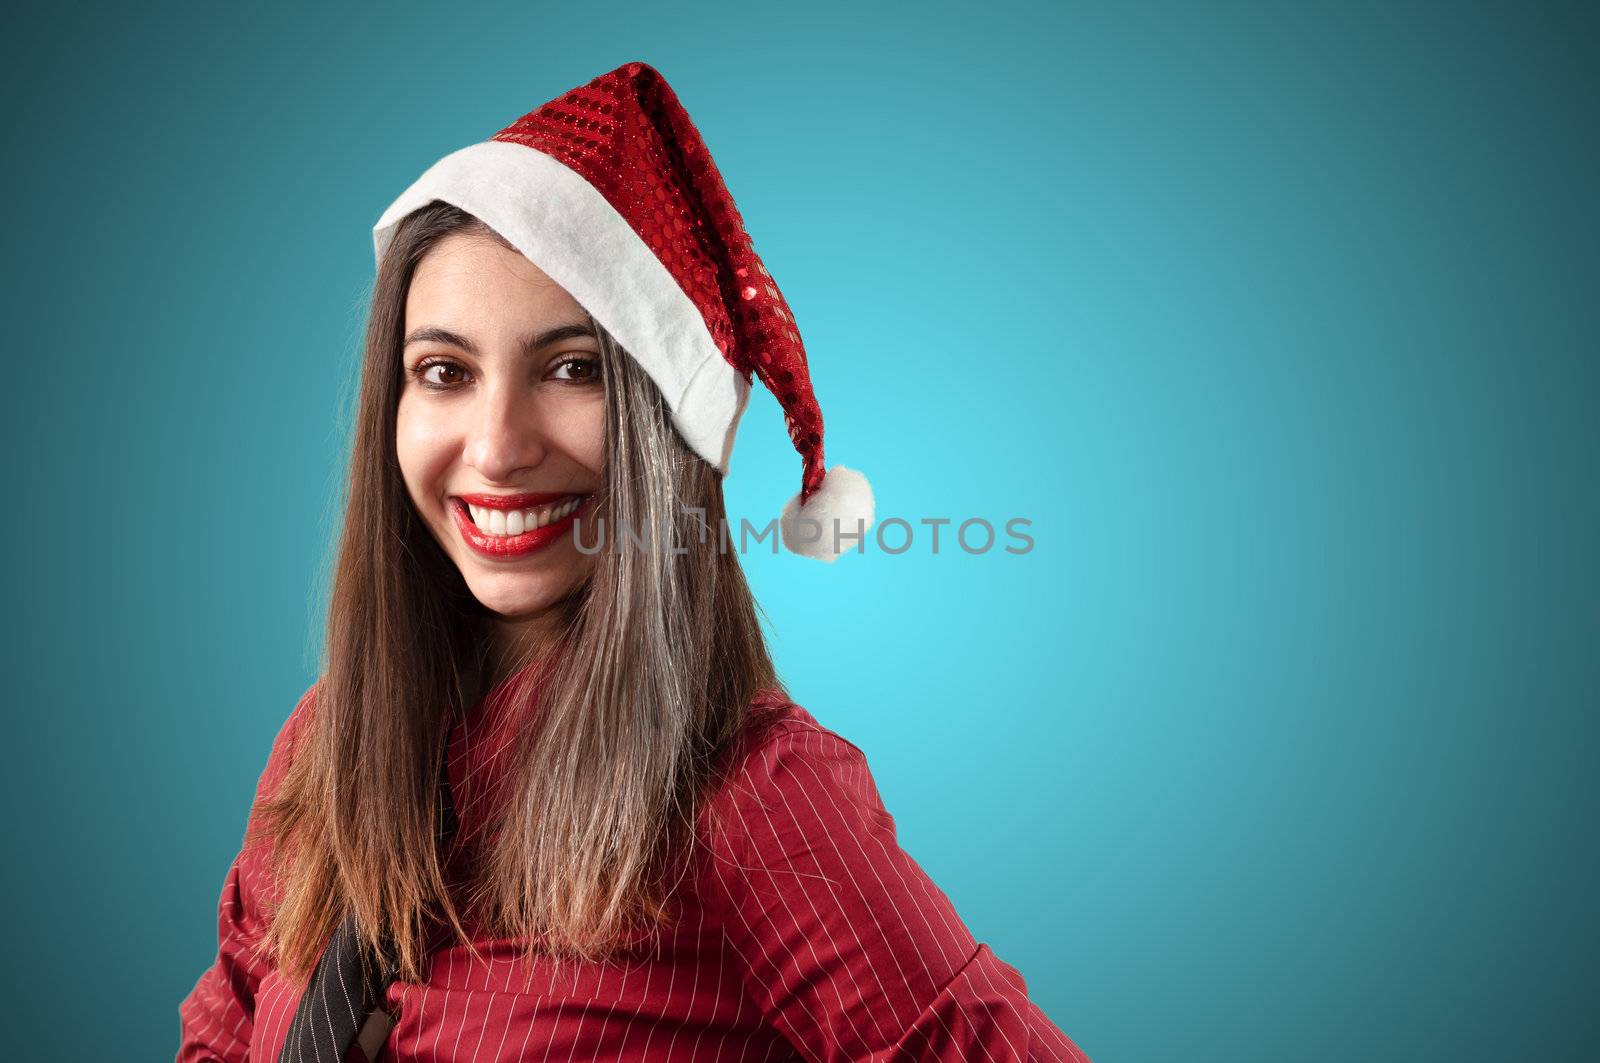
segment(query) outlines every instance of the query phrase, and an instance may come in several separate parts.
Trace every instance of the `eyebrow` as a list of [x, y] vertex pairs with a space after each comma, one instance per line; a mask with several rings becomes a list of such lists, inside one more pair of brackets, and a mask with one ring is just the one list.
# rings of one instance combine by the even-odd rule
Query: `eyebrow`
[[[587, 323], [571, 323], [556, 326], [544, 331], [531, 334], [522, 340], [521, 347], [525, 353], [531, 353], [561, 341], [578, 338], [598, 338], [593, 328]], [[402, 350], [414, 343], [431, 341], [457, 347], [476, 356], [479, 352], [475, 344], [460, 334], [439, 327], [425, 326], [413, 330], [403, 341]]]

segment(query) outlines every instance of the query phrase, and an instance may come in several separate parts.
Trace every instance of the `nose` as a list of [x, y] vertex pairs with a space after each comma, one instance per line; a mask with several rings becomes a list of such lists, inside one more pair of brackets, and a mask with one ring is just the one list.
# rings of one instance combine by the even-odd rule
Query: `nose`
[[531, 398], [517, 388], [503, 383], [483, 388], [479, 393], [483, 398], [470, 413], [471, 421], [466, 433], [463, 461], [489, 481], [507, 484], [516, 484], [520, 474], [535, 467], [545, 459], [546, 447]]

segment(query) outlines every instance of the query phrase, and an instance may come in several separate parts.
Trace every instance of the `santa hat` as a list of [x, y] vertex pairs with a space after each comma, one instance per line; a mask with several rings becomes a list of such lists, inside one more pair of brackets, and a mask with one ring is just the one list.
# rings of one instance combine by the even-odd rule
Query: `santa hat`
[[748, 402], [752, 373], [776, 396], [802, 463], [801, 489], [782, 510], [782, 540], [790, 551], [829, 561], [854, 546], [875, 520], [872, 490], [860, 472], [838, 465], [824, 471], [822, 421], [799, 332], [785, 299], [754, 249], [730, 194], [699, 133], [665, 79], [647, 63], [628, 63], [535, 109], [488, 139], [453, 152], [434, 164], [383, 213], [372, 232], [379, 262], [403, 217], [434, 200], [449, 202], [486, 223], [574, 297], [628, 352], [658, 385], [680, 434], [695, 452], [726, 475], [737, 425]]

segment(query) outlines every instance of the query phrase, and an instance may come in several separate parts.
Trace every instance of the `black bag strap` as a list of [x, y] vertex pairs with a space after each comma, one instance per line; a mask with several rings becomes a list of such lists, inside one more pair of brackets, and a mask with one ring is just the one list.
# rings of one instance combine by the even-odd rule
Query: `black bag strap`
[[[358, 925], [353, 911], [340, 923], [323, 952], [302, 995], [279, 1059], [279, 1063], [342, 1063], [361, 1029], [378, 1013], [388, 986], [397, 974], [392, 939], [386, 927], [381, 933], [382, 952], [375, 962], [365, 954], [360, 942]], [[447, 761], [440, 763], [440, 815], [435, 837], [441, 850], [447, 850], [459, 827], [448, 777]]]

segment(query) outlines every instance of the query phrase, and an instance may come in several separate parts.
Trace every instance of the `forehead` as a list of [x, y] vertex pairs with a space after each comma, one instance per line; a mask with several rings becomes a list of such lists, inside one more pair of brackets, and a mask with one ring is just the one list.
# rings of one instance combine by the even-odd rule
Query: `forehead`
[[431, 325], [483, 328], [499, 321], [512, 328], [582, 313], [576, 300], [527, 258], [488, 236], [453, 234], [439, 241], [417, 264], [407, 295], [405, 308], [406, 326]]

